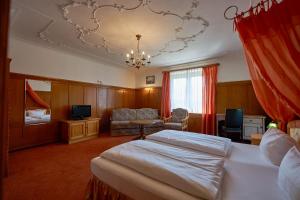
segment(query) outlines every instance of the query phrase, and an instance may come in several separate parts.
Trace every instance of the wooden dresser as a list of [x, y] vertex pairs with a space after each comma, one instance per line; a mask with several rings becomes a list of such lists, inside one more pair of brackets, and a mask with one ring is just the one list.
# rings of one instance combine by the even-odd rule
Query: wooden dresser
[[63, 141], [67, 142], [70, 144], [87, 140], [94, 138], [97, 138], [99, 134], [99, 124], [100, 118], [87, 118], [89, 119], [79, 120], [65, 120], [61, 121], [61, 134]]

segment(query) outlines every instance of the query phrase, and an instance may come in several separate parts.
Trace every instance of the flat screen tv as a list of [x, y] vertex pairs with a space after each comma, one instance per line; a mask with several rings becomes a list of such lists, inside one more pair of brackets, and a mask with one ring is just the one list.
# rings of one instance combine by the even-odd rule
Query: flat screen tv
[[91, 105], [72, 105], [71, 112], [71, 118], [75, 120], [83, 119], [87, 117], [90, 117], [91, 115]]

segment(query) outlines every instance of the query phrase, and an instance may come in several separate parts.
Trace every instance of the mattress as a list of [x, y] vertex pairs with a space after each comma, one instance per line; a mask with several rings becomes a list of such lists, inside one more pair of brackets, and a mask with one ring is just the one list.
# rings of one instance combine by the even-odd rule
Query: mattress
[[[260, 156], [258, 146], [243, 144], [233, 143], [233, 146], [230, 158], [225, 160], [225, 174], [222, 186], [220, 199], [229, 200], [254, 200], [277, 200], [284, 199], [277, 185], [277, 181], [278, 167], [272, 165], [267, 162]], [[134, 199], [152, 200], [157, 199], [191, 200], [198, 199], [182, 191], [178, 190], [168, 185], [152, 179], [123, 166], [100, 157], [96, 157], [91, 162], [91, 172], [102, 181], [124, 194]]]

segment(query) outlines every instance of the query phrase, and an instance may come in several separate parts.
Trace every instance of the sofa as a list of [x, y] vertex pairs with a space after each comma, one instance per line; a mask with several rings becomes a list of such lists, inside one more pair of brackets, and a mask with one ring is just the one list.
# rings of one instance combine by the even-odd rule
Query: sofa
[[154, 120], [156, 123], [149, 125], [145, 125], [144, 128], [144, 133], [146, 134], [150, 134], [163, 130], [164, 123], [163, 122], [159, 117], [157, 109], [148, 108], [134, 109], [125, 108], [121, 108], [119, 109], [115, 109], [112, 111], [111, 122], [110, 127], [112, 136], [127, 135], [135, 135], [140, 133], [140, 129], [139, 125], [130, 123], [135, 120]]

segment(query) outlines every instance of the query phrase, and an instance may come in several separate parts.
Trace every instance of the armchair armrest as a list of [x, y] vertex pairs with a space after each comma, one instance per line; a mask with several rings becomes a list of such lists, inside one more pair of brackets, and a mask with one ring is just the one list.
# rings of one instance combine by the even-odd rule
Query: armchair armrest
[[167, 118], [163, 118], [164, 123], [167, 122], [169, 122], [171, 120], [172, 116], [171, 116]]
[[185, 118], [181, 120], [181, 123], [187, 123], [187, 122], [189, 118], [189, 116], [186, 116]]

